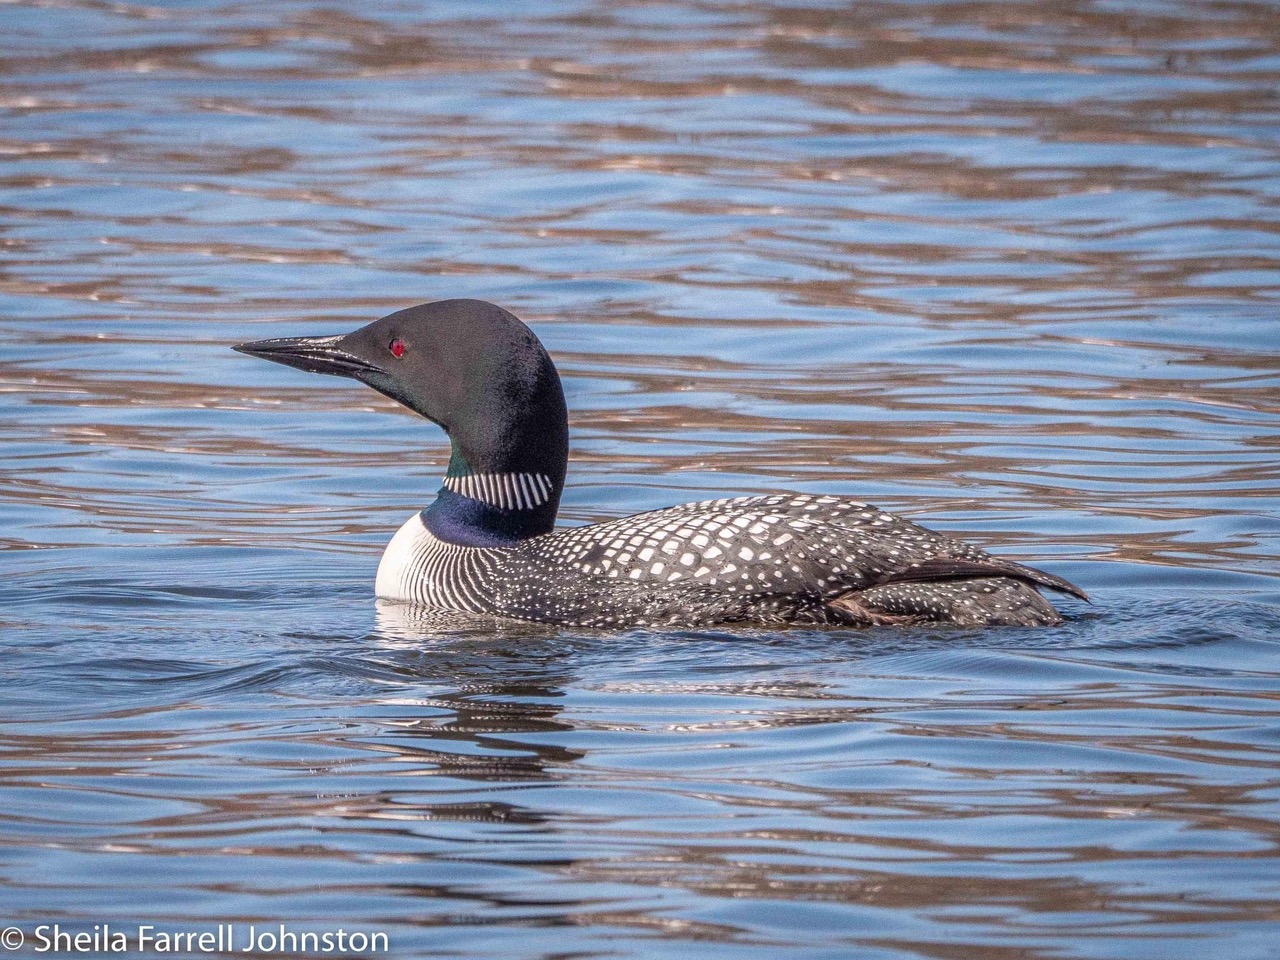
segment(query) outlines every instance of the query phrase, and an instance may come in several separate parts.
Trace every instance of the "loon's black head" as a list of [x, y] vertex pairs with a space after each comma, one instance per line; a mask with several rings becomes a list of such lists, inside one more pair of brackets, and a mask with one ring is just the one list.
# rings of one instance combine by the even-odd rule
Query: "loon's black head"
[[234, 350], [308, 371], [356, 378], [441, 426], [451, 436], [452, 452], [444, 491], [425, 515], [429, 528], [447, 540], [477, 545], [509, 542], [552, 530], [567, 465], [567, 415], [559, 375], [536, 335], [513, 314], [484, 301], [457, 299], [426, 304], [399, 311], [343, 336], [276, 339], [240, 344]]

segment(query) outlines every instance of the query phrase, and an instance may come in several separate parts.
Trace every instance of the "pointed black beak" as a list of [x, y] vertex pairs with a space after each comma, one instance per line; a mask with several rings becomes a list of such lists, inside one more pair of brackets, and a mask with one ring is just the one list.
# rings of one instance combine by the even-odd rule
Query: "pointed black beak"
[[271, 339], [240, 344], [231, 348], [235, 351], [297, 368], [309, 372], [322, 373], [365, 380], [369, 374], [381, 374], [385, 371], [343, 347], [344, 336]]

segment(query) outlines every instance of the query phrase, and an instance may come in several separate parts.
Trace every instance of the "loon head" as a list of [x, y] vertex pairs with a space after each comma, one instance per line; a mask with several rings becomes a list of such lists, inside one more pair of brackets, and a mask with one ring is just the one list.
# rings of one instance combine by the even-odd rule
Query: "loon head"
[[457, 299], [420, 305], [393, 313], [345, 335], [264, 340], [236, 345], [234, 350], [311, 372], [355, 378], [441, 426], [451, 438], [452, 450], [444, 488], [423, 519], [434, 534], [451, 542], [480, 546], [507, 544], [552, 530], [567, 467], [567, 413], [560, 379], [552, 361], [533, 331], [511, 313], [484, 301]]

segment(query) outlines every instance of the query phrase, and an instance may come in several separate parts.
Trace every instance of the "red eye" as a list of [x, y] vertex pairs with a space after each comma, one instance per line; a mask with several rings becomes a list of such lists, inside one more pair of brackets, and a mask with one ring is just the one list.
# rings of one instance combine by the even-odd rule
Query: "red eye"
[[405, 352], [405, 344], [401, 339], [397, 338], [392, 340], [388, 348], [395, 358], [401, 358]]

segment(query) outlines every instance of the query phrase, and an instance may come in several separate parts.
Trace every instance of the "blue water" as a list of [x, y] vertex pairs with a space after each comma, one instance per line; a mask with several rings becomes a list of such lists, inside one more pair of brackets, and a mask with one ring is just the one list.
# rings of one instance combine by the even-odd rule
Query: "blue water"
[[[385, 932], [394, 957], [504, 958], [1245, 959], [1276, 957], [1280, 916], [1280, 136], [1280, 10], [1272, 3], [542, 3], [72, 3], [0, 5], [0, 921], [34, 953], [41, 924], [69, 931], [214, 930], [272, 929]], [[397, 526], [432, 497], [448, 455], [440, 431], [360, 386], [256, 362], [226, 348], [255, 337], [340, 333], [412, 303], [459, 296], [494, 300], [531, 322], [561, 367], [571, 410], [572, 460], [561, 520], [578, 524], [696, 499], [780, 490], [852, 494], [1079, 582], [1095, 604], [1064, 600], [1060, 629], [701, 630], [600, 633], [516, 624], [450, 622], [372, 599], [377, 557]]]

